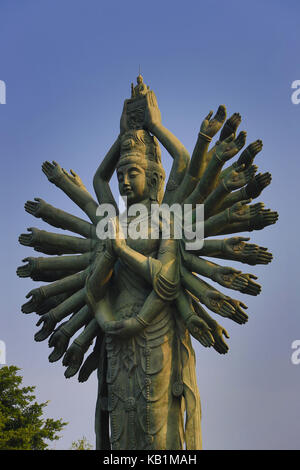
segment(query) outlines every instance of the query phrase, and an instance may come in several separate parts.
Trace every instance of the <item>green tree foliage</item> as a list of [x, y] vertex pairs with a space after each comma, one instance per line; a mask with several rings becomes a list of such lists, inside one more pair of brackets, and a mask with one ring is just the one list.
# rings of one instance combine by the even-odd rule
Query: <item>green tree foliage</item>
[[76, 440], [78, 441], [73, 441], [71, 446], [70, 450], [92, 450], [93, 448], [93, 447], [87, 440], [85, 436], [81, 437], [83, 438]]
[[35, 386], [21, 387], [22, 381], [22, 377], [17, 375], [18, 367], [14, 366], [5, 366], [0, 369], [0, 450], [43, 450], [49, 447], [45, 440], [53, 441], [61, 437], [57, 435], [67, 423], [62, 422], [62, 420], [44, 419], [43, 412], [48, 402], [38, 404], [34, 394]]

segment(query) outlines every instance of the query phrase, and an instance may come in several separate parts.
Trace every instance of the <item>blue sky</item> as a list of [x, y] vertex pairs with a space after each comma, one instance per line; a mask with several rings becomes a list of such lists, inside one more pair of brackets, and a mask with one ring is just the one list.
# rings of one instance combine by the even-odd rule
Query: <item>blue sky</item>
[[[247, 299], [250, 321], [242, 328], [225, 319], [221, 321], [230, 333], [230, 353], [224, 357], [195, 345], [197, 356], [197, 372], [203, 412], [203, 444], [206, 449], [299, 448], [300, 418], [299, 401], [300, 367], [291, 364], [291, 342], [300, 338], [298, 287], [299, 283], [299, 213], [297, 199], [299, 184], [299, 130], [300, 106], [291, 103], [291, 83], [300, 78], [299, 61], [299, 2], [271, 0], [233, 1], [141, 1], [51, 0], [2, 0], [0, 7], [1, 80], [5, 81], [7, 89], [7, 105], [0, 105], [1, 191], [1, 277], [2, 305], [0, 337], [7, 344], [7, 363], [20, 366], [26, 384], [35, 385], [39, 401], [50, 400], [47, 415], [69, 421], [61, 440], [50, 446], [60, 449], [70, 447], [72, 441], [84, 435], [94, 444], [94, 413], [97, 383], [94, 375], [86, 384], [64, 379], [62, 363], [48, 364], [48, 343], [34, 343], [33, 338], [37, 316], [21, 314], [20, 309], [26, 294], [33, 286], [33, 281], [17, 279], [15, 269], [33, 251], [18, 245], [17, 236], [31, 226], [46, 227], [43, 223], [31, 218], [23, 209], [24, 201], [39, 196], [56, 206], [80, 216], [80, 211], [61, 193], [47, 181], [41, 170], [42, 161], [55, 159], [64, 167], [74, 169], [92, 192], [92, 178], [99, 163], [117, 136], [122, 103], [130, 94], [130, 83], [135, 80], [140, 65], [145, 81], [156, 93], [164, 124], [192, 151], [201, 122], [211, 108], [216, 110], [219, 104], [226, 104], [228, 113], [240, 112], [243, 119], [241, 127], [248, 132], [247, 143], [262, 138], [265, 147], [256, 160], [260, 172], [271, 171], [273, 180], [260, 199], [269, 207], [278, 210], [280, 217], [276, 225], [251, 234], [252, 242], [268, 247], [274, 254], [272, 265], [251, 267], [247, 271], [258, 275], [263, 288], [260, 297]], [[163, 153], [165, 168], [170, 168], [169, 156]], [[112, 186], [117, 196], [116, 179]]]

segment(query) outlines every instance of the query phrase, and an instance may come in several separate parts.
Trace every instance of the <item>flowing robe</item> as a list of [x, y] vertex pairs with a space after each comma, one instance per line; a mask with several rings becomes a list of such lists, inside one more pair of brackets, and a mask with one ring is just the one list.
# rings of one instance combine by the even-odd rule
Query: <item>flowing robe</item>
[[[127, 450], [176, 450], [201, 448], [201, 409], [195, 371], [195, 356], [189, 335], [173, 303], [166, 303], [164, 307], [157, 315], [150, 325], [139, 334], [130, 338], [122, 338], [112, 335], [106, 335], [102, 345], [98, 374], [99, 385], [95, 425], [98, 449]], [[126, 319], [137, 315], [153, 288], [119, 259], [115, 265], [114, 271], [107, 294], [116, 320]], [[126, 240], [130, 247], [152, 259], [156, 257], [160, 241], [149, 239]], [[108, 436], [108, 414], [110, 418], [110, 436]]]

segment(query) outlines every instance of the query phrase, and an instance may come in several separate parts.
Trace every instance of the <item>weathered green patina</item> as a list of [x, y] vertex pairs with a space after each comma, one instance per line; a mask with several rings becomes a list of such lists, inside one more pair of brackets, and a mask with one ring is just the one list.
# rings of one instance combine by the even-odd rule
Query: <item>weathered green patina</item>
[[[228, 338], [227, 331], [206, 312], [205, 308], [243, 325], [248, 319], [245, 304], [222, 293], [202, 278], [211, 280], [223, 287], [251, 295], [259, 295], [261, 288], [254, 275], [208, 261], [206, 257], [237, 261], [251, 265], [269, 263], [273, 258], [266, 248], [247, 243], [249, 238], [241, 237], [205, 239], [202, 248], [187, 249], [187, 239], [175, 237], [176, 216], [168, 219], [169, 237], [162, 237], [163, 217], [159, 217], [157, 227], [152, 224], [151, 210], [166, 204], [190, 205], [192, 219], [196, 225], [196, 204], [204, 204], [204, 236], [208, 237], [261, 229], [276, 222], [278, 214], [265, 208], [262, 203], [250, 204], [271, 181], [270, 173], [258, 174], [253, 160], [262, 147], [260, 139], [251, 143], [233, 164], [223, 168], [246, 144], [246, 132], [235, 135], [242, 118], [236, 112], [226, 122], [226, 108], [222, 104], [213, 118], [211, 111], [203, 121], [191, 159], [186, 149], [172, 133], [163, 126], [155, 95], [138, 75], [136, 87], [132, 85], [131, 98], [125, 101], [120, 123], [120, 134], [95, 173], [94, 184], [97, 201], [88, 193], [81, 180], [72, 170], [69, 174], [57, 163], [44, 162], [42, 168], [48, 179], [68, 195], [89, 216], [90, 222], [58, 209], [38, 198], [25, 204], [26, 211], [55, 227], [70, 231], [80, 236], [57, 234], [33, 228], [19, 238], [19, 242], [51, 257], [25, 258], [27, 263], [17, 270], [18, 276], [48, 283], [28, 292], [29, 301], [22, 306], [23, 313], [37, 312], [42, 329], [34, 335], [37, 342], [49, 338], [49, 346], [55, 348], [48, 358], [52, 362], [63, 358], [63, 365], [67, 366], [65, 377], [71, 377], [79, 371], [79, 381], [84, 382], [97, 369], [99, 386], [96, 410], [97, 449], [201, 449], [201, 410], [195, 370], [195, 354], [191, 344], [190, 334], [205, 347], [211, 347], [223, 355], [229, 350], [224, 338]], [[100, 210], [107, 204], [118, 210], [108, 183], [116, 169], [120, 194], [128, 200], [125, 212], [108, 221]], [[166, 187], [159, 141], [174, 160]], [[122, 235], [133, 224], [146, 228], [146, 236]], [[98, 227], [104, 221], [111, 235], [106, 239], [99, 239]], [[140, 204], [144, 215], [130, 212], [135, 204]], [[219, 140], [209, 149], [212, 138], [221, 130]], [[84, 356], [94, 340], [94, 348], [83, 363]], [[70, 339], [83, 327], [82, 331], [69, 346]]]

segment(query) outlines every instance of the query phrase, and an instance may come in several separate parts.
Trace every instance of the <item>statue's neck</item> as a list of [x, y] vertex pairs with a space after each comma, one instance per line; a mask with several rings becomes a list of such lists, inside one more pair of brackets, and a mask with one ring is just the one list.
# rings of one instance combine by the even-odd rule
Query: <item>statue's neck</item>
[[135, 203], [128, 205], [127, 206], [127, 213], [128, 219], [133, 219], [139, 216], [140, 216], [140, 214], [132, 215], [128, 215], [128, 212], [129, 210], [133, 205], [144, 206], [145, 209], [148, 213], [149, 216], [151, 213], [151, 207], [152, 201], [148, 198], [147, 198], [143, 200], [138, 202], [139, 203]]

